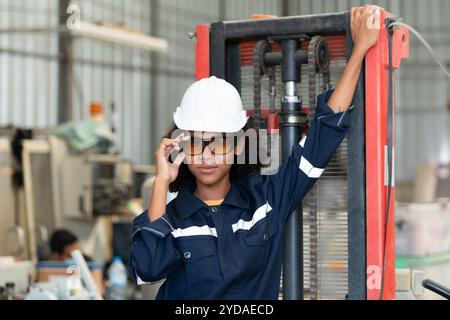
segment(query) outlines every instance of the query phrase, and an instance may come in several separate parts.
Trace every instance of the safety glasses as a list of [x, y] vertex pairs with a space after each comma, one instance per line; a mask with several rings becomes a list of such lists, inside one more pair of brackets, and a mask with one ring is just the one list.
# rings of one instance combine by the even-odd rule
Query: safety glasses
[[207, 146], [212, 155], [225, 155], [229, 153], [233, 150], [234, 144], [234, 139], [228, 139], [224, 136], [214, 136], [210, 138], [206, 139], [194, 136], [191, 132], [191, 137], [189, 141], [184, 142], [183, 147], [183, 151], [188, 155], [192, 156], [199, 155], [203, 153]]

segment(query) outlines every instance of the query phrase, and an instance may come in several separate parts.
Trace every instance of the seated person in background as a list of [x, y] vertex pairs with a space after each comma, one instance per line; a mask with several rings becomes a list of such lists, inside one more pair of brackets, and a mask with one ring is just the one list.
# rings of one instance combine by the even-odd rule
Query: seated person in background
[[[55, 231], [52, 235], [50, 239], [50, 248], [51, 252], [49, 261], [58, 261], [63, 262], [71, 259], [71, 252], [75, 250], [80, 249], [78, 239], [74, 234], [69, 231], [64, 229], [60, 229]], [[89, 256], [83, 255], [86, 261], [93, 261]]]

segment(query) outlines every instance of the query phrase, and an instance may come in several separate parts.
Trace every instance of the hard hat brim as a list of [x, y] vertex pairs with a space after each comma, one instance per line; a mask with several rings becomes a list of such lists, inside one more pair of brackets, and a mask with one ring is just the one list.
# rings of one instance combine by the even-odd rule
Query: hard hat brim
[[198, 122], [189, 124], [187, 121], [183, 121], [183, 118], [180, 116], [181, 112], [181, 108], [177, 108], [177, 111], [173, 114], [173, 118], [176, 126], [181, 130], [189, 131], [206, 132], [211, 132], [234, 133], [238, 132], [244, 128], [247, 123], [249, 118], [245, 110], [241, 112], [239, 119], [235, 122], [231, 123], [224, 123], [221, 125], [213, 122], [216, 121], [212, 121], [209, 123], [200, 123]]

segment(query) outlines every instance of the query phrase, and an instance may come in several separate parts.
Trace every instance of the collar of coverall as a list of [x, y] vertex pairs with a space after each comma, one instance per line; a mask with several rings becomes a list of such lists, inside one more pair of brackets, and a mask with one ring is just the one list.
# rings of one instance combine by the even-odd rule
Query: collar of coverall
[[[196, 197], [193, 193], [195, 190], [195, 182], [190, 182], [183, 185], [174, 201], [179, 215], [182, 219], [186, 219], [199, 210], [208, 207], [203, 201]], [[249, 209], [249, 203], [245, 197], [236, 185], [235, 183], [231, 183], [230, 190], [223, 201], [222, 205], [226, 205], [245, 209]]]

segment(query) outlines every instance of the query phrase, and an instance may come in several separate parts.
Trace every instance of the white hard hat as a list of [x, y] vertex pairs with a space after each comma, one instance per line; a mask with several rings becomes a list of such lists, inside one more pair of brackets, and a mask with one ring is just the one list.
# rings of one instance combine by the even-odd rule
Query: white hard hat
[[174, 114], [174, 121], [177, 127], [182, 130], [191, 131], [220, 132], [231, 133], [240, 131], [246, 124], [248, 120], [247, 114], [243, 107], [240, 95], [234, 86], [224, 80], [213, 77], [203, 79], [196, 82], [189, 87], [183, 97], [181, 104]]

